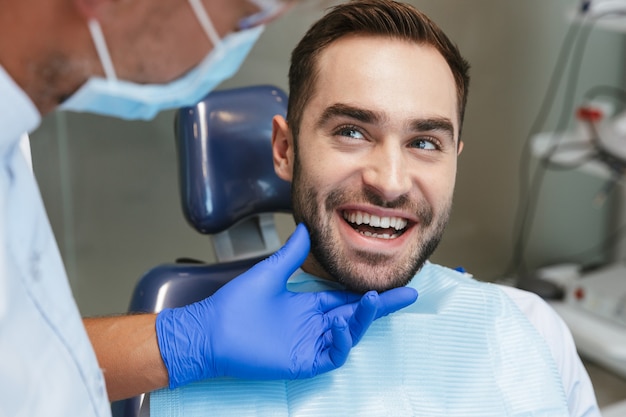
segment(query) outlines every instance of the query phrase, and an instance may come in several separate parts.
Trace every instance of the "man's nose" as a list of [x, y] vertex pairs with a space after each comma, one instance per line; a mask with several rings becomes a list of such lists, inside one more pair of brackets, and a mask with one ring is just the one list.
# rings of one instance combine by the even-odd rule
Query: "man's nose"
[[364, 185], [372, 189], [383, 198], [387, 201], [394, 201], [401, 196], [406, 194], [411, 190], [412, 183], [405, 155], [399, 147], [389, 146], [380, 146], [368, 156], [363, 172], [362, 177]]

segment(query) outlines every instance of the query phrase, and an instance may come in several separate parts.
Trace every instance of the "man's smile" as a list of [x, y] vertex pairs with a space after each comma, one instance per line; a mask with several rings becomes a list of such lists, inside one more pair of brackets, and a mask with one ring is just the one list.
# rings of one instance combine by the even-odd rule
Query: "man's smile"
[[407, 228], [408, 220], [404, 218], [395, 216], [381, 216], [363, 211], [359, 210], [343, 210], [342, 214], [344, 219], [354, 229], [364, 236], [382, 239], [395, 239], [402, 235]]

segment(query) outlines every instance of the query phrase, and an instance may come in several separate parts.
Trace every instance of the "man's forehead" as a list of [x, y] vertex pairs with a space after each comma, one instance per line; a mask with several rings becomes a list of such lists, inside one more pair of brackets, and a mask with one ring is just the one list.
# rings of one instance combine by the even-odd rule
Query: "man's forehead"
[[442, 55], [433, 47], [403, 40], [380, 36], [350, 35], [335, 41], [321, 52], [317, 64], [314, 92], [305, 110], [305, 116], [311, 109], [319, 117], [322, 112], [338, 103], [345, 103], [356, 108], [361, 108], [393, 118], [402, 116], [406, 118], [447, 118], [454, 121], [455, 131], [458, 131], [458, 112], [456, 86], [452, 72]]

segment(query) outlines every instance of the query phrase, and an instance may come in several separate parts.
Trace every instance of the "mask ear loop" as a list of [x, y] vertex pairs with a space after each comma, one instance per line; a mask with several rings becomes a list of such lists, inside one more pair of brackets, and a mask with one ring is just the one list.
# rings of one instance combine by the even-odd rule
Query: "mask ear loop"
[[190, 5], [193, 10], [195, 15], [207, 36], [212, 43], [214, 48], [218, 48], [221, 44], [221, 40], [219, 35], [215, 29], [201, 1], [202, 0], [188, 0]]
[[260, 11], [239, 21], [239, 29], [244, 30], [249, 29], [264, 24], [268, 18], [278, 16], [289, 7], [290, 7], [291, 3], [289, 3], [285, 0], [248, 0], [260, 9]]
[[106, 77], [109, 81], [116, 81], [117, 77], [113, 65], [106, 43], [101, 27], [98, 21], [94, 19], [89, 19], [88, 24], [89, 30]]

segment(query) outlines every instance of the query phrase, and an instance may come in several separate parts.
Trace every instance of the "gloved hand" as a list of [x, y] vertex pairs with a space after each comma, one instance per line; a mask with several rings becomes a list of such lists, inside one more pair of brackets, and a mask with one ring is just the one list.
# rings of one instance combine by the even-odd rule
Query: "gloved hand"
[[309, 293], [297, 293], [286, 290], [286, 281], [306, 258], [310, 247], [308, 232], [303, 225], [299, 225], [287, 243], [277, 252], [227, 284], [210, 297], [185, 307], [164, 310], [158, 314], [156, 322], [157, 338], [162, 357], [169, 374], [169, 387], [173, 388], [198, 380], [223, 376], [261, 380], [307, 378], [335, 369], [344, 364], [351, 348], [359, 341], [373, 320], [413, 303], [418, 295], [414, 289], [404, 287], [387, 291], [380, 295], [372, 291], [362, 296], [344, 291], [328, 291]]

